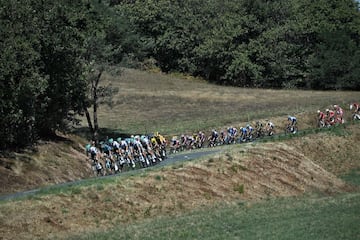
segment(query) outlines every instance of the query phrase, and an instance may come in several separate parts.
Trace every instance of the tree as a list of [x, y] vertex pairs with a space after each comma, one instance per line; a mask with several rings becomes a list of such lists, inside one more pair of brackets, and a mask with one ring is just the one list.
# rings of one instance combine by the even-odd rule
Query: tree
[[308, 83], [312, 89], [337, 89], [360, 90], [360, 49], [354, 41], [349, 36], [349, 35], [339, 30], [338, 32], [324, 33], [322, 43], [317, 44], [317, 52], [310, 61], [311, 66], [312, 66]]
[[64, 130], [70, 113], [80, 111], [80, 100], [85, 90], [82, 77], [82, 65], [79, 60], [79, 51], [82, 37], [78, 34], [76, 27], [80, 6], [72, 1], [60, 2], [56, 1], [44, 2], [26, 0], [24, 1], [1, 1], [0, 18], [1, 26], [1, 33], [0, 46], [3, 52], [0, 57], [0, 68], [2, 73], [0, 77], [1, 88], [0, 93], [2, 100], [0, 110], [2, 115], [0, 131], [1, 135], [0, 148], [19, 147], [33, 144], [38, 138], [51, 135], [57, 130]]
[[85, 5], [68, 0], [70, 1], [53, 1], [46, 4], [38, 3], [33, 5], [35, 11], [39, 12], [43, 26], [41, 36], [41, 48], [40, 53], [43, 66], [40, 70], [47, 78], [47, 87], [45, 93], [40, 96], [41, 106], [37, 112], [41, 118], [37, 119], [36, 124], [39, 133], [42, 137], [54, 134], [55, 130], [66, 131], [68, 126], [68, 120], [74, 120], [74, 113], [80, 113], [82, 110], [82, 100], [85, 96], [85, 91], [86, 83], [83, 74], [84, 69], [81, 57], [82, 52], [81, 48], [84, 40], [78, 25], [83, 19], [82, 12]]
[[[86, 65], [87, 94], [82, 103], [82, 107], [85, 114], [90, 132], [94, 141], [98, 142], [99, 129], [98, 116], [98, 109], [101, 104], [106, 104], [111, 106], [112, 102], [112, 97], [119, 91], [110, 84], [101, 80], [105, 71], [111, 73], [112, 66], [120, 63], [125, 55], [136, 51], [137, 43], [127, 19], [117, 13], [115, 9], [109, 7], [107, 4], [100, 1], [91, 1], [87, 6], [86, 14], [87, 18], [84, 23], [85, 27], [85, 40], [83, 48], [83, 59]], [[121, 73], [118, 69], [115, 74]]]
[[298, 16], [300, 16], [303, 22], [308, 22], [306, 34], [311, 40], [311, 49], [307, 55], [307, 70], [306, 79], [307, 87], [318, 89], [359, 89], [359, 81], [357, 76], [359, 72], [360, 26], [360, 12], [357, 4], [353, 0], [315, 1], [305, 0], [299, 3], [299, 9]]

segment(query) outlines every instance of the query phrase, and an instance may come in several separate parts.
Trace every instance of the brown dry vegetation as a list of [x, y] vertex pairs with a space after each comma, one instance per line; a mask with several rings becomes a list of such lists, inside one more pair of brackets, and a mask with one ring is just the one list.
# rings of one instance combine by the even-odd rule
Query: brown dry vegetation
[[[173, 215], [221, 202], [230, 202], [238, 200], [257, 200], [280, 196], [292, 196], [316, 192], [327, 194], [351, 191], [355, 189], [342, 181], [338, 177], [360, 167], [360, 160], [357, 155], [360, 138], [360, 130], [358, 125], [348, 125], [345, 134], [333, 135], [326, 133], [313, 134], [287, 140], [264, 143], [237, 145], [220, 154], [202, 159], [148, 171], [136, 176], [118, 176], [114, 181], [107, 184], [102, 183], [79, 187], [65, 193], [36, 196], [25, 200], [4, 202], [0, 204], [0, 239], [24, 239], [65, 237], [69, 234], [109, 227], [122, 223], [129, 223], [141, 219], [164, 215]], [[244, 89], [215, 86], [196, 79], [179, 79], [156, 73], [146, 73], [134, 70], [125, 70], [120, 78], [105, 77], [104, 81], [110, 81], [121, 89], [113, 109], [102, 107], [99, 115], [101, 126], [114, 130], [122, 129], [127, 132], [150, 132], [158, 130], [167, 134], [191, 133], [196, 130], [207, 130], [213, 127], [219, 128], [233, 125], [238, 127], [256, 120], [270, 118], [280, 130], [287, 114], [296, 114], [300, 120], [299, 129], [313, 128], [316, 124], [313, 113], [319, 108], [324, 108], [336, 103], [345, 105], [359, 96], [357, 92], [323, 92], [307, 91]], [[2, 183], [1, 194], [88, 177], [92, 174], [82, 148], [87, 140], [70, 135], [68, 141], [44, 142], [37, 145], [35, 153], [16, 153], [13, 158], [0, 158], [0, 179]]]
[[71, 134], [62, 140], [54, 142], [48, 141], [41, 141], [32, 151], [28, 150], [21, 153], [13, 153], [13, 157], [0, 157], [0, 180], [2, 183], [0, 190], [0, 194], [7, 194], [60, 183], [86, 178], [90, 177], [93, 173], [91, 170], [90, 163], [87, 159], [84, 153], [84, 140]]

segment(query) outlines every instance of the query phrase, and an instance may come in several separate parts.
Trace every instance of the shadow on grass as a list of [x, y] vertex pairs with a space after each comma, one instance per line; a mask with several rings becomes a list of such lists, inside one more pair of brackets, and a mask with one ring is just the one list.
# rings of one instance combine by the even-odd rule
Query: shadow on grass
[[[122, 138], [126, 138], [131, 136], [132, 135], [140, 135], [143, 133], [126, 133], [121, 130], [121, 129], [101, 128], [99, 130], [99, 140], [103, 140], [111, 138], [116, 139], [120, 137]], [[92, 137], [91, 133], [87, 127], [81, 127], [73, 130], [72, 133], [86, 139], [92, 139]]]

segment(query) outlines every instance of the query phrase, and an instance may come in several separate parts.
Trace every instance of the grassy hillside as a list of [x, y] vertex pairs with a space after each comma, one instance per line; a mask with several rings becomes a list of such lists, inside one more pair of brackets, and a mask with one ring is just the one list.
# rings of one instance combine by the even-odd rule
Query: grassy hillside
[[220, 239], [271, 239], [275, 240], [286, 239], [325, 239], [329, 240], [348, 239], [360, 239], [360, 193], [339, 195], [333, 197], [319, 197], [287, 198], [251, 203], [238, 201], [231, 204], [222, 204], [199, 210], [174, 217], [163, 217], [141, 221], [135, 224], [128, 225], [119, 223], [112, 231], [94, 233], [74, 236], [68, 239], [95, 239], [99, 240], [106, 239], [145, 239], [149, 240], [154, 239]]
[[[208, 225], [220, 230], [227, 229], [227, 233], [213, 234], [215, 240], [227, 236], [235, 238], [239, 234], [250, 234], [258, 228], [253, 224], [255, 220], [250, 221], [246, 220], [258, 215], [258, 210], [252, 213], [242, 206], [240, 211], [236, 206], [239, 202], [250, 207], [260, 201], [259, 208], [268, 221], [279, 221], [263, 227], [259, 231], [260, 236], [267, 236], [271, 229], [273, 235], [278, 236], [288, 229], [295, 229], [288, 236], [303, 234], [306, 227], [313, 227], [308, 233], [317, 236], [327, 238], [328, 231], [337, 233], [335, 237], [342, 236], [346, 239], [350, 239], [359, 232], [355, 225], [358, 215], [356, 211], [359, 203], [358, 187], [344, 182], [340, 177], [348, 174], [350, 169], [360, 169], [360, 159], [354, 159], [350, 168], [340, 170], [336, 176], [327, 169], [332, 157], [337, 152], [332, 150], [316, 155], [312, 152], [304, 151], [297, 141], [305, 141], [314, 146], [318, 138], [331, 138], [331, 142], [353, 142], [354, 144], [345, 144], [343, 151], [355, 151], [359, 141], [358, 135], [360, 130], [356, 124], [346, 129], [308, 135], [304, 137], [278, 140], [265, 143], [236, 145], [223, 149], [222, 153], [196, 160], [154, 169], [148, 169], [139, 173], [104, 179], [96, 179], [74, 186], [54, 189], [56, 191], [46, 191], [23, 200], [3, 202], [0, 206], [0, 229], [5, 239], [10, 239], [15, 231], [19, 239], [31, 239], [35, 237], [68, 238], [74, 235], [78, 236], [87, 233], [95, 234], [94, 239], [98, 239], [100, 235], [114, 237], [114, 231], [124, 231], [124, 238], [141, 240], [143, 236], [150, 234], [147, 228], [141, 228], [155, 223], [161, 226], [166, 222], [169, 236], [180, 239], [187, 238], [212, 236], [205, 233]], [[170, 227], [179, 224], [175, 219], [180, 218], [186, 219], [192, 216], [204, 219], [200, 225], [185, 225], [179, 229]], [[270, 208], [276, 208], [277, 198], [292, 197], [288, 200], [280, 200], [278, 210], [283, 206], [284, 211], [274, 215]], [[225, 223], [237, 220], [237, 227], [245, 226], [243, 230], [227, 227]], [[338, 160], [345, 163], [350, 161], [345, 154], [338, 156]], [[152, 232], [148, 239], [155, 239], [163, 230]], [[214, 206], [227, 206], [213, 215]], [[304, 200], [293, 201], [295, 196], [305, 196]], [[127, 232], [134, 230], [136, 235], [128, 237]], [[226, 217], [226, 212], [232, 212], [236, 215]], [[354, 174], [351, 179], [359, 179], [359, 175]], [[261, 220], [262, 226], [267, 221]], [[352, 134], [344, 134], [348, 130]], [[175, 220], [170, 222], [167, 217]], [[200, 208], [202, 213], [196, 213]]]
[[[269, 90], [234, 88], [214, 85], [195, 78], [176, 77], [158, 73], [151, 73], [125, 68], [121, 75], [112, 77], [108, 75], [103, 78], [103, 83], [111, 82], [113, 86], [119, 88], [119, 93], [114, 99], [114, 107], [102, 106], [99, 111], [100, 126], [121, 133], [151, 133], [157, 130], [166, 135], [188, 133], [200, 130], [209, 130], [225, 126], [235, 125], [259, 119], [271, 119], [279, 117], [278, 126], [283, 126], [282, 121], [290, 114], [298, 115], [307, 112], [312, 112], [315, 116], [317, 109], [324, 109], [338, 103], [347, 109], [350, 102], [359, 99], [359, 92], [324, 91]], [[300, 127], [315, 126], [314, 118], [308, 119], [300, 119]], [[83, 121], [84, 127], [87, 121]]]
[[[360, 160], [357, 155], [360, 138], [359, 124], [351, 124], [341, 127], [320, 131], [314, 130], [316, 110], [328, 107], [335, 103], [347, 107], [348, 103], [359, 97], [358, 92], [321, 92], [307, 91], [246, 89], [215, 86], [196, 79], [170, 76], [157, 73], [148, 73], [126, 69], [120, 78], [105, 76], [104, 82], [110, 81], [121, 89], [112, 108], [100, 107], [100, 125], [109, 133], [137, 133], [159, 131], [169, 136], [201, 130], [217, 129], [233, 125], [238, 127], [256, 120], [272, 119], [279, 128], [285, 124], [287, 114], [294, 114], [299, 117], [299, 128], [310, 130], [296, 137], [277, 137], [253, 144], [244, 144], [221, 148], [221, 153], [196, 160], [109, 178], [84, 181], [74, 186], [45, 190], [29, 198], [0, 202], [0, 231], [3, 239], [66, 238], [90, 234], [89, 239], [113, 238], [140, 239], [170, 238], [175, 239], [238, 239], [240, 235], [247, 239], [256, 238], [296, 239], [302, 236], [307, 238], [354, 239], [359, 233], [357, 226], [359, 204], [359, 180]], [[0, 176], [3, 183], [2, 192], [12, 192], [91, 176], [90, 168], [82, 149], [87, 140], [72, 135], [55, 142], [43, 142], [31, 152], [18, 153], [0, 159]], [[149, 232], [149, 228], [157, 230]]]
[[[99, 119], [103, 137], [107, 136], [131, 133], [151, 133], [157, 130], [168, 136], [192, 133], [199, 130], [205, 131], [214, 128], [218, 129], [231, 126], [240, 127], [249, 122], [261, 119], [271, 119], [279, 129], [284, 127], [287, 114], [295, 114], [299, 119], [299, 129], [311, 128], [316, 125], [315, 118], [316, 109], [329, 107], [336, 102], [346, 108], [349, 102], [356, 100], [359, 96], [358, 92], [275, 90], [251, 89], [236, 88], [213, 85], [201, 80], [188, 77], [145, 72], [132, 69], [124, 69], [120, 76], [103, 75], [102, 84], [110, 83], [119, 89], [118, 95], [114, 97], [114, 104], [112, 108], [105, 106], [99, 107]], [[89, 140], [71, 136], [65, 136], [65, 141], [51, 142], [42, 142], [34, 149], [34, 153], [18, 153], [11, 156], [0, 156], [0, 180], [4, 183], [0, 189], [0, 193], [6, 193], [18, 191], [92, 176], [89, 163], [81, 148]], [[86, 121], [82, 122], [82, 128], [77, 129], [77, 133], [87, 133]]]

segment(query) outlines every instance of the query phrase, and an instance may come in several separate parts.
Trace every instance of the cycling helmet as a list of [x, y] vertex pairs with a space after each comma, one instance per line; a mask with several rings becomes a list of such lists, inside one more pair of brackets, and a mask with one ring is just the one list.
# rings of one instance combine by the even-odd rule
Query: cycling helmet
[[119, 142], [123, 139], [120, 137], [118, 137], [117, 140]]
[[326, 109], [326, 112], [329, 112], [329, 109]]
[[318, 115], [320, 112], [320, 110], [317, 110]]
[[288, 120], [291, 120], [291, 116], [289, 114], [288, 116]]
[[333, 105], [334, 108], [338, 108], [338, 105]]
[[350, 110], [354, 109], [353, 108], [353, 104], [350, 104]]

